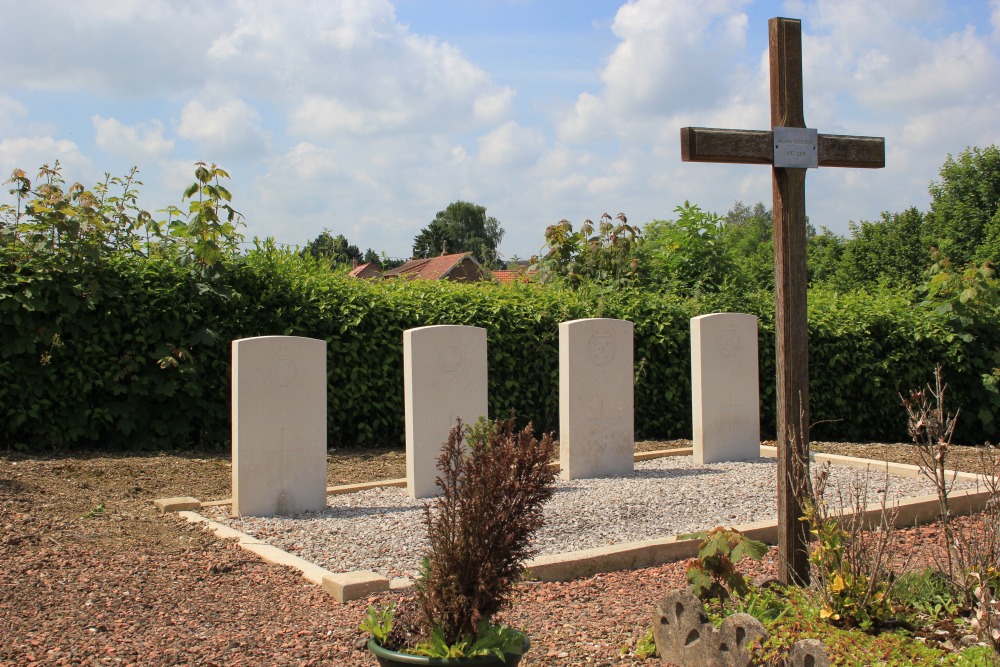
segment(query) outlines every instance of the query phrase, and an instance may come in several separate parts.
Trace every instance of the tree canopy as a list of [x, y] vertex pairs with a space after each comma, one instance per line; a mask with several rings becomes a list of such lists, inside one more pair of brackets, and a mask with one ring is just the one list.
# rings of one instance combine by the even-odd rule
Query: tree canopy
[[362, 259], [362, 254], [358, 247], [349, 243], [345, 236], [341, 234], [333, 237], [329, 230], [325, 230], [313, 240], [309, 242], [301, 252], [303, 256], [308, 255], [317, 258], [327, 258], [331, 264], [349, 264]]
[[413, 258], [426, 258], [448, 253], [469, 252], [484, 266], [494, 267], [499, 265], [498, 248], [505, 232], [496, 218], [486, 216], [486, 208], [469, 202], [458, 201], [451, 204], [444, 210], [437, 213], [434, 220], [414, 238], [413, 249]]
[[931, 206], [927, 222], [928, 242], [939, 248], [941, 254], [957, 264], [1000, 260], [1000, 217], [997, 212], [1000, 201], [1000, 149], [992, 145], [984, 149], [969, 147], [956, 158], [949, 154], [940, 171], [941, 180], [930, 184]]

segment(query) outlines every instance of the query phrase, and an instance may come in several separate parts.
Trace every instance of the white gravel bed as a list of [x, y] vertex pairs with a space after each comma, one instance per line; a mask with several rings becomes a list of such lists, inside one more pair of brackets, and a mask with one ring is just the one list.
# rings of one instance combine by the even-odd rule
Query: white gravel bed
[[[723, 525], [729, 526], [776, 518], [776, 459], [766, 458], [695, 466], [691, 456], [661, 458], [635, 463], [635, 472], [629, 476], [557, 482], [555, 496], [545, 505], [545, 525], [535, 538], [539, 556], [648, 539], [667, 537]], [[424, 548], [423, 501], [410, 500], [402, 487], [385, 487], [329, 497], [327, 510], [288, 517], [260, 518], [229, 518], [227, 506], [204, 511], [209, 517], [333, 571], [372, 570], [388, 577], [414, 576]], [[835, 504], [838, 487], [849, 498], [851, 485], [865, 487], [865, 473], [851, 467], [833, 466], [826, 498]], [[888, 478], [888, 498], [894, 499], [935, 493], [932, 485], [923, 478], [892, 477]], [[887, 486], [884, 472], [873, 472], [867, 479], [868, 502], [877, 502]], [[955, 488], [972, 488], [974, 482], [958, 483]]]

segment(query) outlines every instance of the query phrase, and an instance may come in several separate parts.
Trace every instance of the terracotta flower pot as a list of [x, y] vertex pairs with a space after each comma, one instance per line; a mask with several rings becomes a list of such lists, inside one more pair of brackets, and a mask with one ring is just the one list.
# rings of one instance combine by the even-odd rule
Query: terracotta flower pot
[[414, 655], [390, 650], [379, 645], [374, 639], [370, 639], [367, 645], [368, 649], [375, 655], [380, 667], [400, 667], [410, 665], [453, 667], [485, 667], [489, 666], [498, 667], [515, 667], [520, 663], [523, 653], [527, 651], [531, 643], [525, 634], [521, 654], [505, 653], [502, 659], [492, 655], [468, 658], [446, 659]]

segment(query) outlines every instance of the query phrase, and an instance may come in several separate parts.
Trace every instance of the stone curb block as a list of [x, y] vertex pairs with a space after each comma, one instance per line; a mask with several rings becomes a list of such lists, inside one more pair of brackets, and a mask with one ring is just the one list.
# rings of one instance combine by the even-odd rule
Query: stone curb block
[[304, 578], [314, 584], [321, 585], [325, 577], [331, 574], [328, 570], [287, 552], [275, 546], [254, 541], [245, 543], [241, 542], [240, 546], [248, 551], [256, 554], [265, 561], [274, 564], [286, 566], [299, 570]]
[[575, 578], [591, 576], [598, 573], [641, 568], [693, 557], [697, 554], [697, 540], [678, 540], [674, 537], [640, 541], [537, 557], [526, 563], [526, 569], [530, 577], [542, 581], [563, 581]]
[[636, 453], [633, 458], [636, 462], [673, 456], [684, 456], [691, 455], [693, 451], [691, 447], [679, 448], [663, 450], [658, 450]]
[[314, 584], [322, 585], [324, 577], [334, 574], [320, 566], [288, 553], [283, 550], [244, 533], [208, 519], [193, 511], [180, 511], [178, 515], [191, 523], [204, 524], [218, 539], [235, 539], [241, 548], [255, 554], [266, 562], [298, 569], [304, 578]]
[[344, 485], [329, 487], [326, 490], [327, 495], [338, 495], [356, 492], [373, 488], [390, 487], [405, 487], [407, 483], [405, 478], [379, 481]]
[[201, 503], [197, 498], [191, 497], [171, 497], [157, 499], [152, 501], [161, 513], [168, 513], [200, 509]]
[[[875, 474], [884, 474], [887, 470], [890, 475], [902, 477], [917, 478], [923, 476], [918, 465], [873, 460], [834, 454], [822, 453], [810, 453], [810, 461], [822, 463], [828, 462], [834, 465], [842, 465], [871, 471]], [[960, 481], [981, 481], [978, 474], [947, 470], [948, 478]], [[760, 449], [762, 457], [776, 458], [777, 454], [776, 447], [761, 445]]]
[[[681, 540], [674, 537], [628, 543], [537, 557], [525, 564], [529, 576], [540, 581], [564, 581], [605, 572], [643, 568], [695, 557], [699, 540], [695, 539]], [[938, 500], [936, 495], [900, 499], [895, 523], [896, 527], [906, 527], [935, 521], [938, 515]], [[961, 490], [950, 493], [950, 506], [955, 515], [967, 515], [981, 509], [989, 498], [987, 491]], [[773, 545], [777, 542], [778, 522], [774, 519], [732, 526], [748, 537]], [[864, 517], [867, 525], [876, 525], [880, 518], [882, 509], [878, 502], [866, 506]]]
[[321, 585], [325, 591], [331, 595], [339, 602], [345, 602], [366, 597], [372, 594], [390, 590], [390, 580], [372, 571], [363, 570], [336, 574], [328, 573], [322, 577]]

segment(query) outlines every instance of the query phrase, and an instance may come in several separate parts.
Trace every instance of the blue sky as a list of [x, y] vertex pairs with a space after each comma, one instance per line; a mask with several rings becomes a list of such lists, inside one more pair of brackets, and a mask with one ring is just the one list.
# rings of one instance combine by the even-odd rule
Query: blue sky
[[526, 258], [541, 249], [545, 227], [565, 218], [574, 223], [621, 211], [638, 224], [672, 217], [674, 207], [687, 200], [722, 214], [736, 201], [771, 203], [770, 170], [762, 166], [686, 164], [679, 160], [678, 129], [685, 126], [768, 128], [767, 19], [775, 15], [802, 19], [806, 123], [824, 133], [885, 136], [888, 162], [885, 170], [820, 169], [807, 176], [807, 213], [814, 224], [847, 235], [849, 221], [877, 219], [881, 211], [928, 206], [927, 189], [948, 153], [1000, 143], [1000, 0], [829, 0], [774, 2], [734, 0], [634, 0], [630, 2], [547, 0], [356, 0], [303, 2], [147, 0], [3, 2], [0, 40], [6, 47], [0, 66], [0, 167], [5, 178], [16, 167], [33, 174], [41, 164], [61, 160], [67, 180], [91, 186], [107, 172], [120, 175], [139, 166], [144, 207], [153, 210], [177, 203], [197, 160], [217, 163], [230, 172], [234, 204], [247, 218], [246, 234], [301, 245], [327, 229], [362, 247], [406, 258], [415, 235], [447, 204], [460, 199], [483, 205], [506, 228], [501, 254]]

